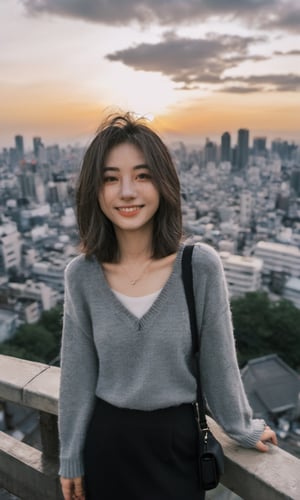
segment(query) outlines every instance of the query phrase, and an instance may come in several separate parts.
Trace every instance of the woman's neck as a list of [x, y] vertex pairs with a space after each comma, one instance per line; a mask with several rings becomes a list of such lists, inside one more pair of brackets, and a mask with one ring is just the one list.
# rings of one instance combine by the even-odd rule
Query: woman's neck
[[144, 262], [147, 260], [151, 259], [153, 251], [152, 244], [152, 235], [147, 234], [141, 234], [141, 232], [133, 233], [128, 233], [117, 234], [118, 243], [120, 255], [120, 263], [125, 264], [135, 263], [136, 264]]

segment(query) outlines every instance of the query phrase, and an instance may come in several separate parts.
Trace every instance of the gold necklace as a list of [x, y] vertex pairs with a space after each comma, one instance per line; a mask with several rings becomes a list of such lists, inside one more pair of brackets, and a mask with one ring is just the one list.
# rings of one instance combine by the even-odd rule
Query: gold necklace
[[122, 266], [129, 279], [129, 283], [131, 286], [135, 286], [137, 282], [141, 280], [142, 276], [143, 276], [147, 269], [150, 265], [152, 261], [152, 259], [150, 259], [144, 266], [141, 273], [136, 277], [134, 278], [130, 277], [130, 276], [127, 270], [124, 266]]

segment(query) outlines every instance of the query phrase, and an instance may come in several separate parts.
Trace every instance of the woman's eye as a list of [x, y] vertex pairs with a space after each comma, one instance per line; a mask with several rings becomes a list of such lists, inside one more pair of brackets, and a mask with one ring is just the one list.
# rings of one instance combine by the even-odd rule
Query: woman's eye
[[117, 181], [117, 177], [111, 176], [108, 176], [104, 177], [103, 181], [104, 183], [108, 183]]
[[148, 180], [152, 178], [152, 176], [148, 173], [140, 173], [138, 176], [139, 179], [144, 180]]

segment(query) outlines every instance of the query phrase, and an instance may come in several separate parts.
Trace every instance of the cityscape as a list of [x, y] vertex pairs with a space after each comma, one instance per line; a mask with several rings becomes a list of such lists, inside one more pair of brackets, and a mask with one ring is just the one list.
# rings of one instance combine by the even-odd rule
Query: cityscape
[[[203, 148], [189, 147], [182, 142], [169, 144], [179, 174], [182, 192], [182, 208], [185, 236], [192, 236], [194, 241], [208, 243], [220, 253], [226, 275], [230, 296], [234, 297], [249, 292], [265, 290], [273, 300], [283, 296], [300, 309], [300, 146], [282, 139], [273, 140], [268, 146], [266, 137], [254, 137], [250, 145], [249, 130], [240, 128], [237, 132], [237, 143], [233, 146], [233, 140], [227, 131], [222, 134], [219, 144], [207, 138]], [[12, 337], [17, 327], [24, 322], [33, 323], [39, 319], [41, 312], [52, 308], [63, 301], [63, 272], [68, 261], [76, 255], [78, 241], [74, 211], [74, 188], [84, 150], [78, 146], [62, 148], [57, 144], [49, 146], [45, 145], [41, 137], [34, 137], [31, 150], [25, 152], [23, 137], [16, 134], [14, 147], [4, 148], [0, 156], [0, 287], [1, 292], [0, 313], [1, 320], [0, 343]]]
[[79, 239], [74, 211], [76, 182], [84, 153], [100, 122], [111, 113], [131, 111], [138, 117], [145, 117], [168, 145], [180, 179], [184, 240], [212, 246], [220, 257], [228, 287], [240, 374], [255, 417], [262, 418], [275, 430], [279, 445], [257, 459], [252, 452], [224, 441], [226, 454], [224, 484], [207, 494], [207, 500], [222, 500], [299, 498], [300, 414], [300, 171], [299, 99], [300, 13], [298, 0], [193, 1], [120, 0], [79, 2], [56, 0], [3, 0], [0, 4], [1, 27], [0, 138], [0, 500], [62, 499], [57, 469], [58, 448], [57, 415], [65, 266], [79, 253]]
[[[273, 302], [284, 297], [300, 310], [300, 146], [280, 138], [268, 144], [266, 136], [254, 137], [251, 143], [249, 129], [238, 129], [235, 143], [229, 132], [224, 132], [218, 143], [207, 138], [204, 147], [198, 147], [179, 142], [169, 144], [181, 182], [183, 219], [185, 236], [195, 242], [211, 245], [220, 253], [231, 298], [244, 296], [248, 292], [265, 291]], [[63, 303], [64, 285], [64, 270], [68, 262], [78, 254], [78, 239], [74, 209], [75, 184], [84, 152], [84, 148], [77, 146], [60, 147], [58, 144], [47, 146], [41, 137], [33, 137], [31, 149], [25, 151], [23, 135], [16, 135], [14, 147], [4, 148], [0, 157], [0, 345], [13, 338], [20, 325], [34, 325], [45, 311], [50, 311]], [[286, 385], [285, 390], [290, 394], [285, 411], [274, 410], [280, 446], [299, 457], [300, 435], [299, 376], [274, 354], [249, 362], [241, 373], [250, 402], [259, 416], [266, 418], [266, 408], [272, 413], [274, 406], [268, 406], [268, 384], [274, 384], [274, 379], [283, 377]], [[21, 423], [9, 431], [20, 440], [36, 433], [37, 419], [36, 412], [16, 408], [6, 404], [6, 421], [19, 419]], [[265, 405], [257, 404], [257, 382]], [[282, 391], [277, 390], [278, 398], [282, 398]], [[52, 364], [59, 364], [59, 359], [53, 359]]]

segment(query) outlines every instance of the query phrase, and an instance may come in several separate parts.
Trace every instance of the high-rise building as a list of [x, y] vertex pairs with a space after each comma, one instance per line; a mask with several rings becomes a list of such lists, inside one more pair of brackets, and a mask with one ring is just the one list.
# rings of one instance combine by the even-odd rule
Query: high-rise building
[[16, 135], [15, 138], [15, 144], [17, 155], [19, 161], [23, 159], [24, 157], [24, 143], [23, 136], [21, 135]]
[[35, 170], [35, 165], [33, 164], [27, 163], [22, 166], [21, 171], [17, 175], [18, 184], [19, 188], [19, 195], [20, 197], [32, 200], [37, 200], [36, 184], [36, 180], [37, 176]]
[[238, 146], [236, 145], [231, 148], [231, 162], [234, 167], [235, 169], [237, 165], [237, 158], [238, 150]]
[[266, 150], [266, 137], [255, 137], [253, 140], [253, 150], [255, 155], [258, 155], [265, 154]]
[[252, 193], [249, 191], [243, 191], [240, 196], [240, 224], [243, 226], [249, 226], [251, 220], [253, 209], [253, 200]]
[[13, 147], [9, 148], [9, 163], [12, 167], [13, 166], [18, 164], [18, 157], [16, 148], [11, 148]]
[[292, 143], [288, 143], [288, 141], [284, 141], [279, 138], [272, 141], [271, 146], [272, 153], [274, 153], [278, 155], [282, 160], [291, 160], [294, 152], [297, 148], [296, 144]]
[[231, 137], [229, 133], [227, 132], [225, 132], [221, 137], [221, 161], [231, 161]]
[[299, 166], [294, 168], [291, 174], [290, 181], [290, 185], [292, 189], [293, 189], [297, 196], [300, 196], [300, 168]]
[[12, 222], [8, 223], [2, 224], [0, 226], [0, 273], [7, 272], [9, 269], [14, 268], [18, 269], [20, 265], [21, 261], [21, 241], [19, 232], [18, 232], [16, 224]]
[[245, 129], [239, 129], [238, 132], [238, 139], [237, 160], [237, 168], [240, 170], [247, 166], [248, 162], [249, 150], [249, 130]]
[[39, 154], [39, 148], [44, 145], [43, 144], [42, 141], [40, 137], [34, 137], [33, 140], [33, 151], [36, 158], [38, 158]]
[[217, 148], [215, 143], [209, 140], [211, 139], [207, 138], [206, 141], [206, 143], [204, 149], [205, 159], [205, 163], [211, 162], [215, 162], [216, 161], [217, 153]]

